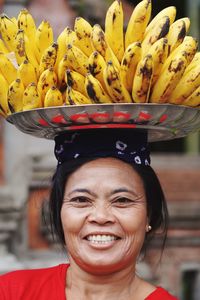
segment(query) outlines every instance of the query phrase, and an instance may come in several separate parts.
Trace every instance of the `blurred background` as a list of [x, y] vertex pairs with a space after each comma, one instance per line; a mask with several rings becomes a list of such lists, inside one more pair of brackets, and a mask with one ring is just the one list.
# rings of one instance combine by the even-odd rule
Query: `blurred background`
[[[53, 153], [54, 142], [35, 138], [19, 132], [0, 117], [0, 273], [23, 268], [33, 268], [51, 266], [67, 260], [66, 255], [62, 249], [53, 241], [48, 229], [48, 223], [43, 222], [43, 215], [48, 214], [46, 203], [48, 199], [49, 185], [56, 163]], [[160, 253], [159, 247], [160, 243], [159, 236], [152, 244], [144, 261], [138, 263], [138, 271], [147, 279], [157, 285], [161, 285], [176, 295], [182, 300], [200, 300], [200, 186], [199, 182], [200, 174], [200, 133], [195, 133], [188, 137], [166, 142], [151, 143], [152, 155], [152, 165], [159, 177], [166, 195], [170, 214], [170, 227], [166, 246], [161, 263], [159, 263]], [[27, 7], [35, 19], [37, 26], [44, 19], [49, 20], [54, 30], [55, 40], [58, 35], [67, 25], [73, 27], [75, 16], [80, 15], [89, 20], [92, 24], [99, 23], [104, 27], [104, 19], [106, 10], [112, 2], [111, 0], [19, 0], [0, 0], [0, 10], [11, 16], [17, 16], [21, 8]], [[177, 18], [188, 16], [191, 20], [190, 34], [200, 39], [200, 0], [178, 0], [174, 1], [162, 0], [153, 0], [153, 16], [166, 6], [173, 5], [177, 6]], [[125, 13], [125, 23], [126, 25], [134, 7], [140, 1], [122, 0]]]

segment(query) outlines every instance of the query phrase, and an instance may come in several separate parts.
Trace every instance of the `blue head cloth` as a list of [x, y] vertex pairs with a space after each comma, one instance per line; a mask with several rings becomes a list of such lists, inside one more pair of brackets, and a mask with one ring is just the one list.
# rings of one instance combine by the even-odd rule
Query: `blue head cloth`
[[147, 131], [140, 131], [129, 129], [100, 129], [96, 130], [84, 130], [73, 132], [68, 131], [59, 135], [55, 139], [55, 155], [58, 161], [58, 167], [63, 163], [74, 159], [83, 158], [99, 158], [112, 157], [117, 158], [129, 163], [143, 165], [150, 165], [150, 153], [148, 147], [148, 142]]

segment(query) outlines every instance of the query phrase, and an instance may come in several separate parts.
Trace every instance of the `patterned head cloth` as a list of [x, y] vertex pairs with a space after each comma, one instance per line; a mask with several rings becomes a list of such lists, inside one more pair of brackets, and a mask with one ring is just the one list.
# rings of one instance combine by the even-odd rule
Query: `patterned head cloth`
[[85, 130], [73, 132], [66, 132], [59, 135], [55, 138], [55, 155], [58, 161], [58, 166], [67, 161], [80, 158], [95, 158], [112, 157], [117, 158], [129, 163], [144, 165], [150, 165], [150, 155], [148, 147], [147, 136], [147, 131], [139, 131], [127, 129], [99, 129], [97, 130]]

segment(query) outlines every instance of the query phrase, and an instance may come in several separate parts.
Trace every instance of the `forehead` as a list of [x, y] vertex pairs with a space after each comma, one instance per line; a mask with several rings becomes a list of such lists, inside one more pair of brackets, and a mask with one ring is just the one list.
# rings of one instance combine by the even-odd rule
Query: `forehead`
[[86, 163], [70, 175], [66, 184], [66, 188], [82, 187], [86, 187], [90, 188], [95, 187], [95, 189], [107, 188], [110, 189], [122, 186], [143, 191], [143, 184], [142, 180], [138, 174], [132, 166], [120, 160], [113, 158], [100, 158], [93, 161]]

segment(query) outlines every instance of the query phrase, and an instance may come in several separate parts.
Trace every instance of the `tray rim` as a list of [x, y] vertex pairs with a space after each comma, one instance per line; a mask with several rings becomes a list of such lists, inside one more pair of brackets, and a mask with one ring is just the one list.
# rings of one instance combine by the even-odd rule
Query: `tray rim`
[[[54, 139], [56, 135], [66, 131], [79, 130], [98, 130], [102, 128], [109, 128], [112, 124], [117, 128], [123, 127], [127, 124], [137, 125], [132, 129], [137, 129], [150, 130], [150, 136], [152, 132], [159, 137], [160, 132], [166, 132], [166, 137], [155, 139], [149, 142], [170, 140], [183, 137], [191, 133], [200, 129], [200, 121], [198, 122], [200, 115], [200, 108], [191, 107], [182, 105], [176, 105], [168, 103], [163, 104], [159, 103], [108, 103], [102, 104], [69, 105], [63, 106], [45, 107], [14, 113], [8, 116], [6, 120], [22, 132], [36, 137], [48, 139]], [[80, 122], [59, 123], [52, 124], [51, 117], [55, 117], [53, 114], [55, 110], [55, 116], [63, 113], [64, 118], [69, 118], [69, 116], [84, 113], [88, 114], [88, 118], [90, 119], [90, 113], [96, 113], [94, 112], [102, 113], [108, 109], [108, 114], [110, 109], [112, 113], [120, 110], [124, 111], [132, 109], [134, 114], [134, 109], [138, 108], [138, 111], [150, 113], [153, 117], [153, 123], [157, 116], [152, 114], [154, 107], [156, 113], [161, 115], [169, 112], [173, 114], [173, 110], [178, 114], [174, 116], [179, 120], [172, 120], [172, 124], [175, 121], [176, 125], [171, 127], [164, 122], [161, 124], [152, 124], [150, 120], [147, 124], [141, 124], [133, 119], [126, 122], [115, 122], [112, 120], [109, 122], [97, 122], [93, 120], [88, 123]], [[193, 124], [194, 129], [190, 126], [181, 126], [177, 123], [183, 120], [185, 124], [184, 116], [181, 120], [181, 115], [188, 112], [193, 112], [196, 114], [191, 113], [190, 121], [195, 120], [196, 124], [196, 128]], [[47, 125], [45, 126], [36, 122], [34, 117], [38, 115], [47, 120]], [[96, 124], [100, 128], [86, 128], [91, 127]], [[20, 128], [20, 119], [25, 123]], [[68, 110], [72, 110], [68, 117], [67, 112]], [[30, 116], [30, 127], [27, 116]], [[179, 117], [179, 110], [180, 112], [180, 120]]]
[[193, 110], [200, 111], [200, 107], [193, 107], [182, 105], [178, 105], [167, 103], [162, 103], [164, 104], [158, 103], [100, 103], [98, 104], [93, 104], [73, 105], [54, 106], [50, 107], [43, 107], [35, 109], [27, 110], [20, 112], [13, 113], [8, 116], [7, 116], [6, 120], [11, 123], [12, 123], [11, 119], [16, 116], [19, 115], [24, 115], [33, 112], [44, 112], [49, 110], [74, 108], [77, 108], [92, 107], [92, 108], [99, 107], [97, 108], [105, 106], [108, 107], [119, 107], [123, 106], [132, 107], [136, 106], [137, 107], [141, 106], [148, 107], [172, 107], [176, 109], [180, 109]]

